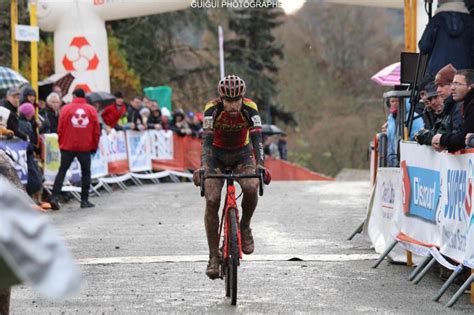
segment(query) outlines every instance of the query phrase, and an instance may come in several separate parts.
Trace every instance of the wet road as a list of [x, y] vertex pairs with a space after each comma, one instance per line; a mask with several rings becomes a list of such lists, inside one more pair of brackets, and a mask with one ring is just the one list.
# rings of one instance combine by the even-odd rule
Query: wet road
[[[205, 275], [207, 246], [203, 224], [204, 200], [200, 198], [198, 189], [190, 184], [161, 184], [132, 187], [127, 192], [117, 191], [92, 200], [98, 207], [91, 209], [79, 209], [77, 202], [70, 202], [60, 211], [48, 214], [71, 249], [83, 273], [86, 282], [79, 296], [62, 301], [50, 301], [39, 296], [25, 285], [13, 289], [11, 309], [13, 314], [136, 313], [178, 312], [209, 313], [221, 312], [238, 313], [312, 313], [319, 312], [342, 313], [366, 312], [403, 313], [447, 313], [447, 308], [430, 300], [442, 283], [434, 273], [428, 275], [420, 284], [415, 286], [406, 280], [411, 269], [405, 266], [391, 265], [385, 262], [376, 270], [370, 268], [376, 256], [366, 241], [359, 234], [352, 242], [346, 241], [347, 236], [364, 219], [369, 192], [369, 182], [273, 182], [261, 199], [252, 224], [256, 245], [255, 253], [244, 258], [239, 269], [239, 294], [237, 307], [232, 307], [224, 296], [223, 280], [209, 281]], [[464, 295], [450, 312], [455, 313], [473, 313], [474, 307], [468, 303], [468, 295]], [[295, 256], [305, 261], [287, 261]], [[443, 303], [454, 291], [449, 291], [442, 300]]]

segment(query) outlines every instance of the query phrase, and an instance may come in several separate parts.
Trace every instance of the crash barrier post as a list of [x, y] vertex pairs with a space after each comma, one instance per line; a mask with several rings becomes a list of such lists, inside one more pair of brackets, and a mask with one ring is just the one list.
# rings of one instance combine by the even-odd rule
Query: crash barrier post
[[378, 167], [387, 167], [387, 149], [388, 141], [387, 134], [385, 133], [379, 133], [378, 135], [377, 133], [378, 143]]
[[[436, 262], [453, 271], [451, 275], [432, 299], [438, 301], [462, 270], [474, 267], [474, 215], [472, 210], [474, 169], [474, 150], [464, 150], [455, 154], [438, 153], [430, 147], [422, 146], [412, 142], [402, 142], [400, 146], [401, 154], [401, 168], [379, 168], [374, 192], [369, 203], [364, 231], [369, 237], [376, 251], [382, 254], [373, 267], [377, 267], [388, 254], [395, 262], [405, 262], [406, 257], [394, 253], [399, 248], [410, 251], [419, 263], [416, 269], [410, 273], [409, 280], [416, 284], [420, 282], [432, 265]], [[473, 281], [472, 275], [446, 305], [451, 307], [463, 292]], [[471, 290], [471, 299], [474, 304], [474, 296]], [[457, 263], [452, 264], [445, 257]]]

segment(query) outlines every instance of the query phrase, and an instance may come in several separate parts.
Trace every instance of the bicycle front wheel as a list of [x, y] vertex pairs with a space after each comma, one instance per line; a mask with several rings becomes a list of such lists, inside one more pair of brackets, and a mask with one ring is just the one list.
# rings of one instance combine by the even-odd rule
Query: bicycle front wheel
[[229, 240], [228, 244], [229, 248], [229, 259], [226, 270], [226, 277], [225, 281], [226, 289], [226, 295], [231, 297], [231, 304], [236, 306], [237, 298], [237, 268], [239, 264], [239, 255], [238, 238], [238, 234], [237, 209], [233, 208], [229, 210], [230, 221], [229, 234]]

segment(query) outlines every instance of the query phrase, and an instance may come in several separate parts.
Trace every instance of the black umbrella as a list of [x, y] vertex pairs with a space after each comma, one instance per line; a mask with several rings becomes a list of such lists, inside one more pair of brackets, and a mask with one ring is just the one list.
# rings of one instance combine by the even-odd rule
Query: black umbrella
[[96, 92], [88, 93], [86, 96], [88, 103], [94, 105], [94, 103], [98, 103], [102, 107], [111, 104], [115, 102], [116, 98], [115, 96], [107, 92], [99, 91], [100, 92]]
[[262, 133], [266, 135], [271, 135], [280, 134], [284, 133], [282, 129], [281, 129], [275, 125], [271, 124], [263, 124], [262, 127]]

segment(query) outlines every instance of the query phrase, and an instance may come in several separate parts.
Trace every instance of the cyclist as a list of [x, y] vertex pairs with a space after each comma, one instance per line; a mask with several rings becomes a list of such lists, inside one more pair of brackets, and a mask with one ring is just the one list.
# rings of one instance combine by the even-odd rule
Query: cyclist
[[[194, 172], [194, 182], [198, 187], [200, 183], [200, 171], [216, 173], [222, 173], [225, 168], [231, 168], [235, 173], [246, 174], [253, 174], [260, 169], [264, 171], [264, 182], [268, 185], [271, 179], [270, 174], [264, 166], [264, 157], [261, 130], [262, 125], [257, 106], [252, 100], [244, 97], [246, 86], [244, 81], [236, 75], [229, 75], [220, 80], [218, 87], [219, 97], [205, 104], [203, 127], [203, 136], [201, 160], [201, 168]], [[206, 200], [205, 219], [205, 226], [209, 249], [209, 261], [206, 272], [207, 276], [212, 279], [219, 278], [219, 241], [218, 237], [219, 221], [218, 211], [220, 206], [221, 192], [224, 182], [220, 179], [206, 179], [205, 184], [205, 196]], [[238, 180], [243, 192], [242, 207], [243, 213], [240, 223], [242, 250], [245, 254], [251, 254], [254, 250], [254, 242], [250, 224], [251, 218], [256, 207], [258, 199], [258, 179], [251, 178]]]

